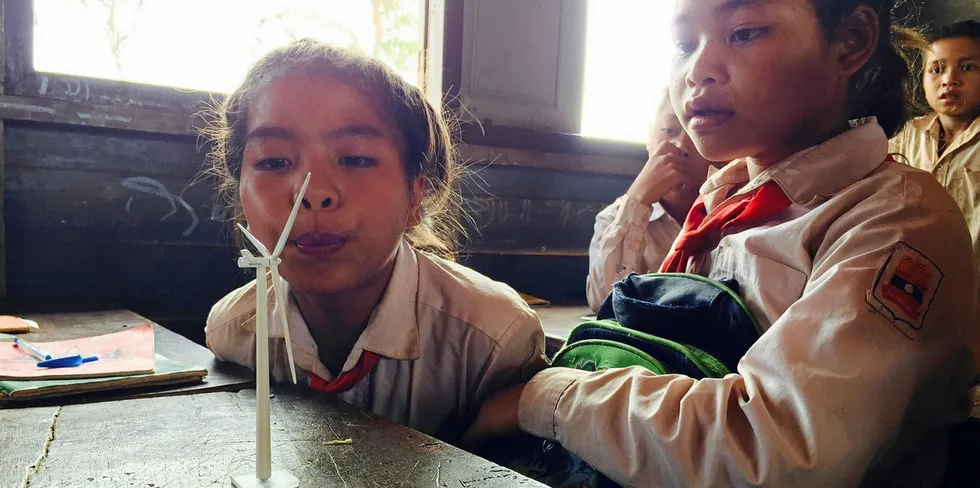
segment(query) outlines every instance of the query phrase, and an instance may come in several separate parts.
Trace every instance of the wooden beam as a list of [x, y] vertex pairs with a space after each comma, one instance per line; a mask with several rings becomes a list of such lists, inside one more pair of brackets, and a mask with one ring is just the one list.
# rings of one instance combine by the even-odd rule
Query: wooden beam
[[444, 55], [444, 30], [445, 6], [446, 0], [427, 0], [425, 3], [423, 47], [422, 78], [423, 82], [421, 87], [427, 99], [439, 113], [443, 113], [443, 92], [442, 94]]
[[635, 177], [645, 164], [645, 155], [637, 155], [631, 157], [593, 154], [559, 153], [503, 147], [463, 144], [458, 147], [458, 153], [462, 161], [469, 163], [487, 163], [498, 166], [531, 168], [544, 170], [603, 174]]
[[2, 46], [3, 66], [3, 88], [0, 93], [8, 94], [13, 93], [11, 89], [17, 82], [33, 70], [33, 38], [34, 16], [32, 0], [2, 0], [2, 10], [3, 42]]
[[7, 275], [6, 271], [7, 251], [5, 228], [4, 204], [5, 198], [5, 194], [4, 189], [6, 185], [4, 166], [4, 151], [5, 147], [4, 140], [4, 136], [5, 128], [4, 119], [0, 118], [0, 300], [4, 299], [7, 294], [6, 279]]
[[442, 35], [443, 43], [441, 51], [441, 91], [445, 108], [452, 112], [457, 112], [460, 108], [459, 97], [462, 77], [463, 35], [463, 27], [464, 17], [463, 4], [464, 0], [434, 0], [441, 2], [441, 27], [443, 31]]
[[33, 98], [5, 95], [0, 97], [0, 118], [25, 121], [51, 123], [176, 135], [197, 135], [192, 123], [193, 113], [177, 113], [146, 108], [129, 106], [120, 107], [68, 101], [45, 98]]
[[461, 124], [461, 140], [467, 144], [514, 148], [550, 152], [611, 155], [610, 156], [647, 158], [645, 145], [641, 143], [586, 137], [578, 134], [560, 133], [496, 125], [484, 120], [482, 124], [467, 122]]
[[588, 257], [588, 248], [583, 248], [552, 249], [547, 248], [533, 249], [522, 249], [518, 248], [510, 249], [505, 249], [486, 247], [479, 245], [473, 246], [466, 246], [461, 250], [459, 254], [464, 256], [469, 255], [515, 255], [538, 256], [557, 256]]
[[[5, 95], [0, 95], [0, 119], [50, 123], [185, 136], [197, 136], [196, 127], [203, 126], [203, 119], [194, 120], [194, 115], [189, 113], [177, 113], [135, 106], [106, 106], [44, 98], [33, 98]], [[639, 156], [594, 155], [571, 153], [559, 153], [512, 148], [471, 145], [464, 144], [457, 147], [462, 160], [474, 163], [483, 162], [494, 165], [531, 168], [546, 170], [635, 176], [643, 166], [644, 160]]]
[[[6, 271], [7, 249], [6, 242], [4, 210], [5, 195], [4, 191], [6, 184], [5, 173], [4, 169], [5, 165], [4, 148], [5, 118], [0, 117], [0, 300], [5, 299], [7, 294], [6, 279]], [[5, 24], [8, 0], [4, 0], [0, 5], [0, 95], [4, 94], [4, 87], [6, 79], [6, 63], [7, 59], [6, 42], [7, 34]]]

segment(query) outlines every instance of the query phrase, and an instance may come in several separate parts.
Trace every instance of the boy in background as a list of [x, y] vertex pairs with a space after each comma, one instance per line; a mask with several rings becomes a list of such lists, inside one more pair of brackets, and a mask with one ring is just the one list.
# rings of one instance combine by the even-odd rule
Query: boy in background
[[934, 112], [915, 119], [908, 123], [902, 132], [890, 141], [890, 152], [901, 154], [912, 166], [932, 173], [952, 196], [965, 215], [973, 242], [975, 255], [980, 257], [980, 22], [967, 20], [942, 27], [930, 40], [930, 47], [924, 54], [923, 84], [927, 100]]

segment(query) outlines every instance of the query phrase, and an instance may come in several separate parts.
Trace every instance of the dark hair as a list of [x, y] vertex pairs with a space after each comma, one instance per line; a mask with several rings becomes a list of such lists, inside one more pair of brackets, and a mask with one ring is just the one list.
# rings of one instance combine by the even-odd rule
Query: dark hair
[[973, 20], [962, 21], [942, 26], [933, 34], [928, 39], [930, 44], [943, 39], [962, 37], [966, 37], [973, 38], [980, 41], [980, 22]]
[[214, 144], [208, 155], [209, 172], [219, 179], [219, 195], [232, 207], [235, 223], [244, 221], [239, 192], [239, 182], [250, 106], [257, 94], [272, 80], [287, 73], [300, 73], [336, 77], [371, 95], [376, 102], [376, 107], [400, 133], [404, 146], [403, 160], [410, 185], [419, 175], [424, 179], [422, 202], [422, 224], [412, 228], [406, 234], [413, 246], [451, 258], [455, 257], [458, 239], [462, 230], [458, 222], [459, 194], [456, 187], [459, 171], [448, 127], [444, 120], [418, 89], [407, 82], [380, 61], [351, 50], [332, 46], [310, 39], [303, 39], [267, 53], [252, 66], [241, 85], [206, 114], [207, 124], [200, 132]]
[[917, 31], [893, 25], [893, 11], [903, 4], [905, 0], [813, 0], [817, 15], [825, 34], [831, 36], [835, 30], [854, 10], [863, 5], [870, 7], [878, 14], [879, 34], [878, 44], [872, 58], [851, 78], [848, 93], [849, 118], [875, 117], [890, 139], [902, 129], [909, 118], [909, 104], [916, 86], [910, 76], [910, 63], [904, 51], [925, 48], [926, 42]]

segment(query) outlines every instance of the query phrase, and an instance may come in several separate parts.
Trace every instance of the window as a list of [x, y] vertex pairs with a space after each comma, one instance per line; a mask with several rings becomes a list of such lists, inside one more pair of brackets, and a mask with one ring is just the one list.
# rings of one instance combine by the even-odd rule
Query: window
[[226, 93], [237, 87], [252, 63], [267, 51], [304, 36], [356, 49], [379, 58], [412, 83], [418, 84], [424, 24], [424, 0], [34, 0], [34, 67], [37, 71]]
[[673, 54], [670, 38], [670, 26], [673, 10], [673, 2], [661, 0], [590, 0], [588, 7], [585, 72], [581, 132], [583, 136], [645, 143], [655, 110], [669, 81], [670, 62]]

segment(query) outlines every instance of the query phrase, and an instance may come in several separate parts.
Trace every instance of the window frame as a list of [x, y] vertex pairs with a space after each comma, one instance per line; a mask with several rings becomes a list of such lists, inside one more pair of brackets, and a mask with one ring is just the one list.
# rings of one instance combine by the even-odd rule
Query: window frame
[[[7, 42], [4, 51], [6, 62], [4, 69], [4, 94], [29, 98], [39, 98], [98, 105], [110, 105], [192, 115], [227, 96], [227, 93], [193, 90], [129, 81], [119, 81], [83, 76], [39, 71], [34, 68], [34, 0], [4, 0], [4, 36]], [[423, 18], [423, 50], [426, 46], [430, 26], [427, 18]], [[426, 77], [427, 63], [419, 63], [419, 80], [424, 84]], [[425, 0], [423, 15], [428, 15], [432, 0]]]
[[[34, 9], [33, 0], [2, 0], [4, 4], [3, 20], [4, 54], [3, 81], [4, 95], [32, 99], [43, 99], [87, 106], [96, 106], [114, 113], [154, 114], [160, 116], [186, 117], [183, 130], [191, 134], [194, 115], [224, 97], [223, 93], [189, 90], [140, 83], [36, 71], [33, 64]], [[645, 144], [585, 137], [579, 134], [558, 133], [509, 126], [466, 122], [460, 116], [459, 88], [462, 81], [464, 20], [463, 0], [426, 0], [424, 13], [423, 60], [420, 64], [420, 88], [446, 113], [460, 121], [459, 140], [463, 144], [521, 149], [553, 153], [589, 154], [646, 159]], [[141, 120], [134, 116], [130, 128], [141, 130]], [[157, 132], [147, 126], [146, 131]]]
[[34, 32], [34, 9], [33, 0], [4, 0], [4, 33], [6, 40], [4, 51], [6, 61], [4, 69], [4, 94], [32, 98], [41, 98], [100, 105], [113, 105], [180, 113], [195, 113], [215, 98], [220, 98], [223, 94], [201, 91], [195, 91], [131, 82], [116, 81], [89, 77], [36, 71], [33, 64]]
[[[553, 153], [566, 153], [614, 156], [644, 160], [647, 156], [645, 144], [633, 142], [602, 139], [573, 134], [543, 131], [502, 125], [479, 124], [463, 120], [461, 116], [460, 88], [462, 84], [464, 20], [464, 0], [428, 0], [429, 7], [434, 1], [440, 4], [444, 42], [442, 53], [441, 83], [444, 109], [455, 115], [460, 124], [460, 142], [464, 144], [529, 150]], [[596, 172], [603, 172], [600, 167]]]

